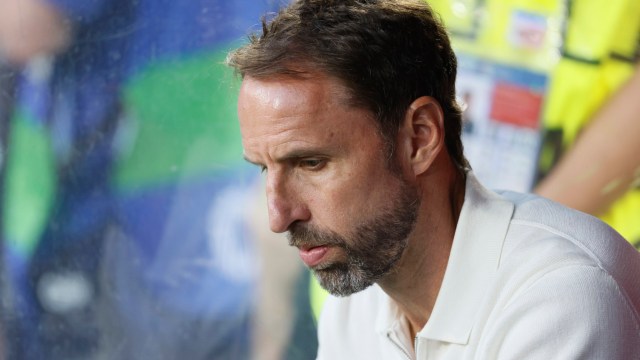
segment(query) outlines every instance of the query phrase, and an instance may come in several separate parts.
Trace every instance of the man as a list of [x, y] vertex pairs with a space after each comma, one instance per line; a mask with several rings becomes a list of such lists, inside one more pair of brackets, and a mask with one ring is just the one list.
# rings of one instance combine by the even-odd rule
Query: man
[[319, 323], [319, 359], [545, 359], [556, 358], [631, 359], [640, 355], [640, 255], [614, 231], [596, 219], [535, 196], [513, 193], [496, 194], [482, 187], [468, 169], [460, 141], [460, 112], [455, 100], [456, 61], [445, 30], [425, 3], [419, 0], [367, 1], [301, 0], [292, 4], [263, 25], [263, 33], [228, 56], [228, 63], [243, 77], [238, 106], [245, 158], [266, 171], [266, 187], [271, 231], [289, 233], [290, 244], [299, 248], [302, 260], [313, 270], [321, 285], [334, 295], [327, 302]]

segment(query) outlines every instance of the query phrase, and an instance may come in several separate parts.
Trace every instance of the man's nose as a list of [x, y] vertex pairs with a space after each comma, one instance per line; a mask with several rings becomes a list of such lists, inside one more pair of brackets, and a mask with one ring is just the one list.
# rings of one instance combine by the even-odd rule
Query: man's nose
[[291, 224], [299, 220], [304, 221], [309, 219], [309, 211], [300, 200], [298, 195], [292, 186], [288, 185], [285, 180], [280, 174], [271, 173], [267, 175], [267, 182], [266, 186], [268, 207], [270, 227], [273, 232], [279, 233], [287, 231]]

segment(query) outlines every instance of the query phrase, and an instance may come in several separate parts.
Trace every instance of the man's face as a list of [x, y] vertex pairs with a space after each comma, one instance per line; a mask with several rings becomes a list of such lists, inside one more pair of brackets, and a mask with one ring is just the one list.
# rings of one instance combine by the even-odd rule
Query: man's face
[[321, 75], [305, 80], [285, 78], [259, 80], [248, 77], [244, 79], [239, 98], [239, 114], [245, 157], [265, 170], [270, 227], [273, 232], [289, 231], [290, 244], [299, 248], [301, 259], [314, 271], [322, 286], [335, 295], [346, 295], [362, 290], [391, 271], [402, 255], [416, 221], [419, 204], [417, 190], [403, 180], [401, 175], [391, 171], [385, 148], [370, 111], [350, 105], [346, 89], [335, 79]]

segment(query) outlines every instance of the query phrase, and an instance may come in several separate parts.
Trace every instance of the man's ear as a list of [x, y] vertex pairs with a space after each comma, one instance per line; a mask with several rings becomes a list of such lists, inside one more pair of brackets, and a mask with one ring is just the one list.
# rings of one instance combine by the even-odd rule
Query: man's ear
[[444, 146], [444, 117], [442, 109], [438, 101], [431, 97], [423, 96], [413, 101], [409, 106], [405, 114], [400, 133], [402, 137], [400, 143], [406, 150], [405, 154], [410, 155], [409, 161], [414, 175], [418, 176], [426, 172], [432, 164]]

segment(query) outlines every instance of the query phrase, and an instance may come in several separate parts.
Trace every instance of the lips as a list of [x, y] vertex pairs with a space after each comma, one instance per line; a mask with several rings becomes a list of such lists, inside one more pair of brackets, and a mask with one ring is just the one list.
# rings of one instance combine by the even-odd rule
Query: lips
[[327, 253], [329, 249], [329, 247], [325, 245], [320, 246], [312, 247], [301, 247], [299, 250], [300, 257], [305, 264], [309, 267], [313, 267], [319, 264], [323, 260]]

